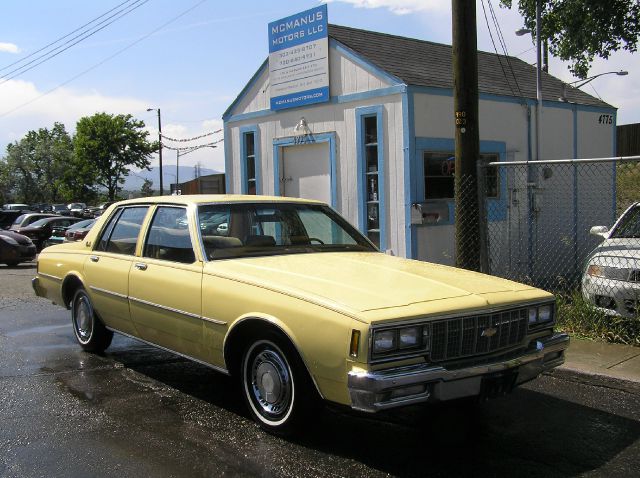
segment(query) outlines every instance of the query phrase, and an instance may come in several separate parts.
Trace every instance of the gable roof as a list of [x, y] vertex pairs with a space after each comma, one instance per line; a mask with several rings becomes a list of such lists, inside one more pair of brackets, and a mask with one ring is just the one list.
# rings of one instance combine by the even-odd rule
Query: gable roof
[[[452, 60], [452, 46], [438, 43], [330, 24], [329, 35], [381, 69], [399, 78], [408, 85], [453, 89]], [[478, 85], [480, 93], [536, 99], [536, 68], [518, 58], [486, 52], [478, 51]], [[543, 100], [557, 101], [562, 94], [564, 82], [557, 78], [543, 71], [542, 76], [542, 92]], [[576, 88], [568, 87], [565, 95], [569, 102], [585, 105], [613, 108], [611, 105]]]

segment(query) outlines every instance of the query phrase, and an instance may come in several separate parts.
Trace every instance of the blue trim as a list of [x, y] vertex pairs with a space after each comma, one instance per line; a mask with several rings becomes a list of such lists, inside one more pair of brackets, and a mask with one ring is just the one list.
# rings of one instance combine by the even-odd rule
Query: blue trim
[[229, 132], [230, 129], [227, 126], [226, 122], [223, 122], [223, 126], [224, 136], [227, 140], [224, 143], [225, 171], [225, 193], [229, 194], [231, 190], [230, 175], [233, 170], [233, 159], [231, 151], [231, 142]]
[[414, 89], [409, 87], [407, 93], [403, 94], [402, 99], [403, 154], [404, 183], [405, 249], [405, 256], [410, 259], [416, 258], [418, 253], [417, 235], [416, 226], [411, 225], [411, 208], [413, 203], [416, 202], [418, 178], [414, 173], [413, 160], [415, 156], [415, 125], [414, 102]]
[[330, 38], [330, 48], [332, 47], [349, 59], [364, 69], [371, 74], [377, 76], [386, 81], [392, 84], [403, 84], [404, 82], [399, 78], [383, 70], [373, 63], [364, 58], [354, 51], [334, 38]]
[[[612, 106], [608, 107], [604, 106], [586, 105], [574, 103], [547, 100], [543, 100], [543, 107], [551, 108], [572, 109], [575, 105], [582, 111], [608, 112], [618, 109]], [[481, 92], [479, 95], [479, 100], [484, 100], [518, 104], [522, 105], [535, 106], [537, 103], [535, 99], [509, 96]], [[418, 93], [423, 93], [432, 95], [453, 97], [453, 89], [447, 88], [420, 86], [411, 86], [412, 90]]]
[[[408, 88], [404, 85], [394, 85], [396, 86], [387, 87], [363, 92], [331, 97], [329, 104], [339, 104], [352, 102], [372, 99], [397, 94], [404, 94]], [[260, 110], [258, 111], [238, 114], [226, 118], [225, 121], [229, 123], [266, 117], [278, 114], [278, 112], [270, 110]], [[290, 110], [295, 110], [295, 108], [290, 108]]]
[[263, 72], [268, 66], [268, 56], [241, 91], [236, 98], [225, 111], [222, 116], [223, 120], [227, 120], [229, 117], [232, 110], [244, 97], [248, 92], [254, 85]]
[[[418, 180], [417, 189], [417, 196], [421, 202], [426, 200], [426, 193], [424, 183], [424, 166], [423, 155], [424, 151], [445, 152], [455, 153], [455, 139], [451, 138], [433, 138], [417, 137], [414, 156], [416, 176]], [[493, 222], [506, 220], [507, 214], [507, 200], [506, 169], [500, 168], [500, 189], [498, 198], [488, 198], [486, 208], [488, 212], [488, 221]], [[506, 162], [506, 142], [502, 141], [484, 140], [480, 140], [480, 154], [497, 153], [501, 162]], [[455, 222], [454, 199], [443, 199], [447, 202], [449, 215], [446, 221], [441, 221], [435, 224], [429, 224], [428, 227], [451, 225]]]
[[367, 231], [366, 223], [367, 205], [366, 160], [364, 129], [364, 118], [375, 116], [377, 129], [377, 147], [378, 155], [377, 159], [378, 175], [378, 214], [380, 243], [379, 247], [383, 252], [387, 247], [387, 236], [386, 217], [387, 213], [386, 202], [386, 184], [387, 180], [384, 156], [385, 148], [384, 140], [385, 126], [383, 113], [384, 109], [382, 105], [360, 107], [355, 109], [356, 131], [357, 171], [358, 210], [359, 226], [360, 230], [366, 235]]
[[242, 126], [239, 131], [240, 143], [240, 154], [241, 176], [241, 194], [248, 194], [247, 179], [247, 169], [246, 146], [245, 135], [252, 132], [254, 136], [254, 154], [255, 168], [256, 190], [256, 194], [262, 194], [262, 177], [261, 152], [260, 130], [257, 125], [249, 125], [245, 126]]
[[[336, 152], [336, 136], [334, 132], [328, 133], [321, 133], [313, 135], [314, 143], [329, 142], [331, 202], [331, 206], [337, 210], [338, 197], [337, 196], [337, 175]], [[302, 144], [296, 142], [296, 138], [292, 137], [273, 139], [274, 192], [274, 196], [280, 196], [280, 170], [281, 150], [286, 147], [293, 146], [298, 146]]]

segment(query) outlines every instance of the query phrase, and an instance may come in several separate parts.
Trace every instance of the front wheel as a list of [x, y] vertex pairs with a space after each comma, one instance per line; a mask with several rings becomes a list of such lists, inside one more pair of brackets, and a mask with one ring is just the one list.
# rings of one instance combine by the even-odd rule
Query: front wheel
[[72, 316], [72, 323], [75, 336], [79, 344], [85, 351], [98, 353], [104, 351], [111, 343], [113, 336], [113, 332], [109, 331], [96, 316], [90, 299], [84, 288], [80, 288], [76, 292], [73, 299], [71, 308]]
[[243, 356], [241, 373], [243, 394], [254, 419], [263, 429], [278, 435], [288, 435], [296, 430], [310, 410], [309, 406], [314, 400], [315, 392], [310, 385], [310, 380], [304, 366], [292, 347], [275, 337], [267, 339], [257, 340], [247, 347]]

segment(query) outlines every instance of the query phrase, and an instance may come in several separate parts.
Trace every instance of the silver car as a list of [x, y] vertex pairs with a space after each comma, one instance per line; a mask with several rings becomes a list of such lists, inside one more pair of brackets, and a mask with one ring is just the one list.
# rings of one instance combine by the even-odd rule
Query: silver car
[[582, 292], [585, 299], [607, 314], [625, 317], [640, 317], [640, 201], [631, 206], [623, 213], [610, 230], [605, 226], [593, 226], [589, 233], [602, 237], [604, 241], [589, 256], [582, 281]]

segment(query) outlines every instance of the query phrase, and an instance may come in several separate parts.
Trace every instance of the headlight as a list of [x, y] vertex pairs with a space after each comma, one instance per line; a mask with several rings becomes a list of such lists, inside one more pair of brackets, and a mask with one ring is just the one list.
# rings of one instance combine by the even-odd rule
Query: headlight
[[594, 277], [605, 277], [604, 271], [602, 267], [598, 265], [594, 264], [590, 264], [588, 267], [587, 272], [588, 275]]
[[428, 351], [430, 342], [430, 329], [429, 325], [413, 325], [411, 326], [391, 328], [374, 331], [373, 337], [372, 352], [374, 358], [380, 358], [380, 356], [402, 355], [414, 352]]
[[397, 349], [396, 334], [396, 330], [389, 330], [387, 331], [379, 331], [375, 333], [374, 338], [374, 342], [373, 349], [374, 353], [382, 353]]
[[554, 317], [553, 310], [554, 312], [554, 308], [553, 304], [545, 304], [538, 306], [533, 306], [528, 309], [528, 322], [530, 327], [534, 327], [538, 325], [552, 321]]
[[403, 349], [406, 348], [414, 347], [419, 344], [420, 336], [420, 327], [411, 327], [409, 328], [400, 329], [399, 334], [399, 348]]

